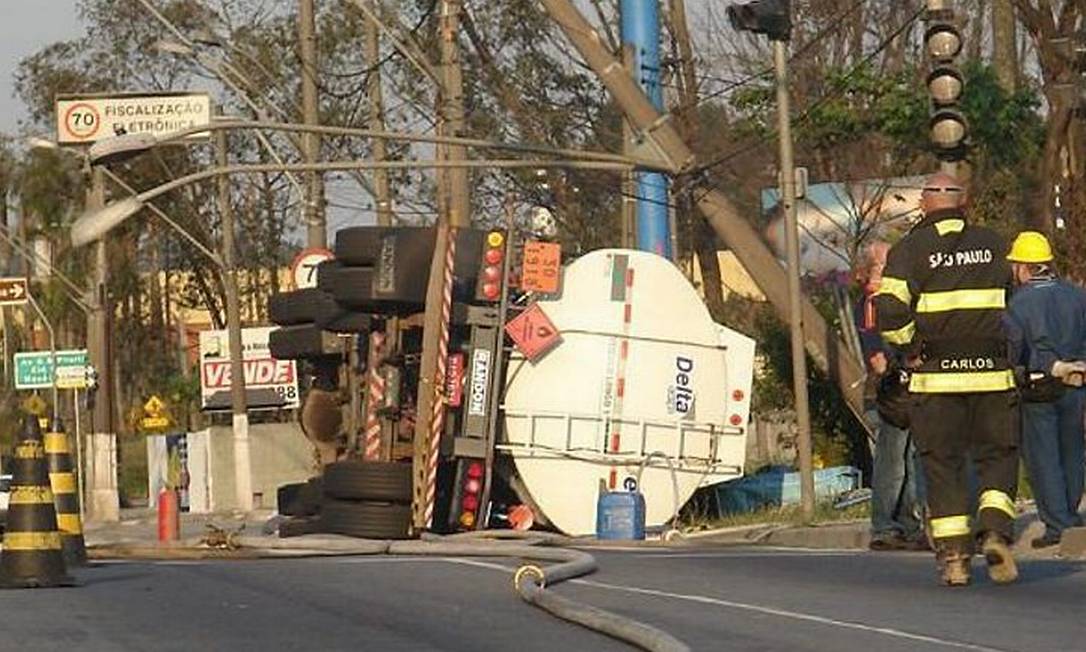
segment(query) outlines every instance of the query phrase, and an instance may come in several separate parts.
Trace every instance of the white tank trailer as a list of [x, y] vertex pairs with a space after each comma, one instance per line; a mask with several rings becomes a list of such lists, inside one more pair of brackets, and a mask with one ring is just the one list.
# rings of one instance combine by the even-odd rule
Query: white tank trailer
[[612, 249], [588, 253], [563, 269], [559, 297], [538, 302], [561, 335], [561, 341], [533, 363], [514, 353], [506, 372], [498, 453], [511, 455], [522, 488], [549, 523], [568, 535], [585, 535], [595, 532], [596, 504], [602, 486], [612, 490], [639, 489], [646, 499], [646, 524], [648, 528], [663, 526], [697, 489], [739, 477], [744, 470], [755, 346], [754, 340], [713, 322], [697, 291], [671, 262], [648, 252]]

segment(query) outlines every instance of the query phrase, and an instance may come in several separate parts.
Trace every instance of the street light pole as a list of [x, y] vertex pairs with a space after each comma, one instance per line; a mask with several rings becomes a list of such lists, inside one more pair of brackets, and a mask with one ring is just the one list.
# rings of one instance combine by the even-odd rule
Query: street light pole
[[[222, 175], [217, 178], [218, 199], [222, 221], [223, 239], [222, 243], [224, 270], [223, 277], [226, 300], [226, 315], [231, 375], [232, 428], [237, 508], [242, 511], [250, 511], [253, 507], [251, 455], [243, 360], [243, 348], [236, 262], [234, 214], [230, 200], [229, 180], [227, 176]], [[227, 137], [225, 131], [217, 131], [216, 136], [216, 154], [218, 166], [227, 167]]]
[[790, 99], [787, 63], [787, 46], [785, 40], [773, 39], [777, 91], [779, 130], [781, 203], [786, 219], [787, 260], [789, 269], [788, 280], [792, 362], [795, 405], [797, 415], [798, 437], [797, 443], [801, 484], [801, 505], [803, 517], [808, 522], [814, 518], [814, 484], [807, 372], [800, 278], [801, 278], [793, 144], [790, 121]]
[[[96, 391], [95, 408], [93, 412], [93, 431], [89, 440], [90, 449], [85, 458], [94, 472], [86, 474], [86, 489], [91, 499], [89, 513], [99, 521], [119, 521], [119, 497], [116, 491], [116, 476], [99, 465], [99, 448], [106, 447], [102, 454], [109, 457], [110, 442], [115, 435], [113, 424], [113, 371], [110, 341], [111, 311], [108, 293], [108, 257], [107, 236], [103, 236], [96, 243], [93, 261], [92, 284], [87, 303], [90, 307], [87, 326], [88, 356], [92, 367], [97, 370], [99, 382]], [[90, 170], [90, 187], [86, 199], [87, 211], [100, 210], [105, 206], [105, 188], [104, 173], [101, 167], [91, 165]], [[86, 473], [87, 469], [82, 468], [80, 474]]]

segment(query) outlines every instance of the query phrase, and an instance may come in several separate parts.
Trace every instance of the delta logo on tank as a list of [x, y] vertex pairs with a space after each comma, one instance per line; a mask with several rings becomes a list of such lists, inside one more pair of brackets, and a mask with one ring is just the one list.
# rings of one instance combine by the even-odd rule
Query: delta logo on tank
[[[242, 328], [243, 362], [247, 402], [249, 409], [294, 409], [300, 406], [296, 363], [291, 360], [277, 360], [272, 357], [269, 348], [269, 337], [273, 327]], [[204, 410], [229, 409], [231, 405], [230, 395], [232, 380], [228, 332], [224, 330], [212, 330], [200, 332], [200, 369], [202, 404]]]

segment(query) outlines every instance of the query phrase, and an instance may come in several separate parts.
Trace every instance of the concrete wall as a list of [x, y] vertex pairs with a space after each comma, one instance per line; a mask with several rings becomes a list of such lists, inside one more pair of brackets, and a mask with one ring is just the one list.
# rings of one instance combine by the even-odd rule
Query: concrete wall
[[[250, 426], [252, 481], [255, 508], [276, 509], [276, 490], [283, 484], [303, 481], [315, 474], [312, 447], [296, 423], [284, 424], [255, 424]], [[212, 511], [228, 511], [236, 508], [233, 448], [233, 436], [229, 426], [211, 428], [209, 437], [208, 466], [210, 507]]]
[[[277, 509], [276, 498], [278, 487], [283, 484], [303, 481], [316, 474], [314, 467], [313, 448], [296, 424], [261, 424], [250, 426], [251, 455], [253, 479], [254, 507], [258, 509]], [[187, 441], [189, 481], [189, 504], [191, 513], [205, 513], [230, 511], [236, 508], [233, 448], [233, 435], [229, 426], [223, 426], [188, 434]], [[149, 489], [149, 506], [154, 507], [157, 495], [165, 480], [167, 461], [165, 437], [147, 437]]]

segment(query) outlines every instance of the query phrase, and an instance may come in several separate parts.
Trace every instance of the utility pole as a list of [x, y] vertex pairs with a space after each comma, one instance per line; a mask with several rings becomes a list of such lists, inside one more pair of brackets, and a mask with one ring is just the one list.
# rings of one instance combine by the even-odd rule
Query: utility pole
[[[786, 239], [790, 312], [794, 315], [802, 315], [801, 277], [797, 210], [793, 143], [791, 131], [790, 98], [786, 41], [774, 39], [773, 44], [777, 88], [781, 191], [781, 200], [786, 220]], [[811, 431], [804, 329], [803, 318], [791, 320], [791, 352], [794, 394], [798, 431], [797, 443], [801, 484], [801, 506], [804, 519], [809, 522], [813, 520], [815, 506]]]
[[[663, 93], [660, 81], [660, 25], [658, 0], [621, 0], [620, 6], [622, 39], [624, 49], [629, 48], [632, 64], [629, 68], [638, 84], [657, 111], [664, 112]], [[664, 174], [657, 172], [635, 172], [637, 203], [637, 247], [642, 250], [649, 251], [666, 258], [672, 259], [670, 219], [669, 180]]]
[[1007, 93], [1012, 93], [1016, 90], [1018, 74], [1017, 39], [1017, 22], [1013, 0], [992, 0], [992, 19], [993, 65], [1000, 85]]
[[[440, 41], [442, 82], [440, 112], [445, 119], [446, 135], [457, 137], [463, 136], [466, 124], [463, 97], [463, 81], [458, 37], [460, 26], [461, 0], [441, 0]], [[471, 223], [471, 207], [469, 187], [469, 174], [467, 168], [454, 168], [447, 171], [449, 224], [454, 227], [469, 227]], [[461, 145], [447, 145], [446, 155], [449, 160], [462, 160], [466, 158], [466, 148]]]
[[[382, 78], [379, 65], [380, 53], [379, 26], [373, 21], [367, 19], [365, 23], [365, 59], [370, 67], [368, 75], [369, 122], [370, 130], [385, 131], [385, 125], [383, 107]], [[374, 169], [374, 183], [377, 225], [392, 226], [392, 195], [387, 169]], [[387, 142], [379, 138], [371, 141], [372, 157], [375, 162], [381, 162], [387, 160]]]
[[[308, 125], [319, 125], [318, 79], [319, 71], [318, 67], [314, 0], [299, 0], [299, 36], [302, 70], [301, 82], [302, 96], [303, 122]], [[307, 246], [324, 248], [328, 245], [324, 209], [324, 185], [323, 176], [317, 172], [306, 172], [306, 180], [305, 207], [304, 211], [307, 233]], [[303, 152], [306, 163], [316, 163], [320, 160], [321, 139], [318, 134], [306, 133], [303, 137]]]
[[[115, 463], [116, 435], [113, 418], [115, 385], [111, 337], [112, 310], [108, 290], [109, 265], [107, 239], [103, 237], [96, 242], [92, 267], [92, 285], [87, 302], [89, 306], [87, 330], [89, 362], [99, 375], [93, 415], [93, 432], [87, 442], [86, 468], [80, 470], [86, 474], [86, 489], [90, 497], [89, 513], [96, 521], [119, 521], [119, 501]], [[98, 166], [91, 166], [89, 171], [91, 183], [86, 198], [86, 209], [95, 210], [105, 206], [105, 190], [104, 171]]]
[[[253, 509], [251, 454], [243, 358], [242, 330], [238, 290], [235, 243], [235, 225], [228, 177], [220, 174], [217, 178], [218, 200], [222, 222], [222, 239], [223, 277], [226, 302], [228, 343], [230, 358], [233, 444], [237, 509], [247, 512]], [[226, 130], [220, 130], [215, 133], [217, 166], [224, 167], [228, 165]]]
[[[454, 168], [438, 174], [438, 197], [439, 213], [425, 305], [419, 380], [417, 393], [413, 464], [414, 479], [413, 529], [420, 531], [430, 526], [426, 517], [426, 490], [432, 438], [441, 434], [431, 432], [436, 401], [443, 400], [439, 395], [444, 379], [438, 372], [445, 367], [439, 353], [443, 336], [447, 333], [448, 323], [442, 309], [445, 280], [446, 255], [454, 229], [471, 226], [471, 210], [467, 168]], [[439, 99], [439, 126], [444, 128], [442, 135], [462, 136], [464, 129], [463, 89], [458, 37], [462, 5], [460, 0], [441, 0], [439, 33], [441, 57]], [[445, 145], [438, 149], [438, 159], [466, 160], [466, 148], [458, 145]]]

